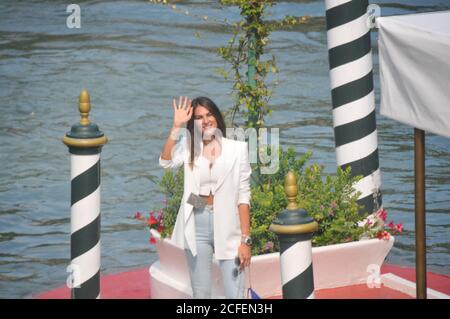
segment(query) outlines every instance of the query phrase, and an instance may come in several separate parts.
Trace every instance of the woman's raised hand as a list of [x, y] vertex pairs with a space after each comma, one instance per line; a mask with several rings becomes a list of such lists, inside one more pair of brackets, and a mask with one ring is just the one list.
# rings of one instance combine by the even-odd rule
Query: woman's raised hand
[[186, 123], [188, 122], [191, 117], [193, 112], [193, 108], [191, 105], [192, 100], [188, 100], [188, 97], [184, 97], [184, 102], [182, 96], [180, 96], [179, 98], [179, 102], [178, 106], [175, 99], [173, 99], [174, 117], [174, 121], [173, 125], [176, 127], [181, 127]]

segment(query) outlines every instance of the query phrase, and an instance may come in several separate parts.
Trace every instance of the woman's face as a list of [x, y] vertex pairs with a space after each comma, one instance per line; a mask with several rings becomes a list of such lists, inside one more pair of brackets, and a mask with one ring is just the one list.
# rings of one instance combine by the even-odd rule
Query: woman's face
[[201, 129], [202, 134], [214, 132], [217, 127], [217, 122], [215, 118], [211, 112], [206, 108], [200, 105], [195, 108], [194, 115], [194, 122], [198, 129]]

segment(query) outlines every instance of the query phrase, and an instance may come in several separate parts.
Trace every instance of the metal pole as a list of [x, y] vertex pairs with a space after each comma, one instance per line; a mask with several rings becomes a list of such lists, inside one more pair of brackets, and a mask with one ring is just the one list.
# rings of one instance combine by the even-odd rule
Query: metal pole
[[254, 88], [256, 87], [256, 81], [255, 77], [256, 73], [256, 63], [257, 59], [256, 54], [256, 30], [252, 29], [249, 37], [249, 41], [248, 62], [248, 82], [251, 87]]
[[107, 138], [99, 129], [97, 125], [89, 121], [89, 113], [91, 108], [89, 94], [85, 89], [79, 96], [79, 110], [81, 114], [80, 122], [72, 126], [71, 131], [67, 133], [63, 139], [63, 143], [67, 145], [71, 154], [71, 262], [72, 278], [76, 279], [72, 284], [72, 299], [89, 299], [100, 298], [100, 260], [101, 256], [100, 245], [100, 154], [102, 146], [107, 143]]
[[[256, 53], [256, 47], [257, 43], [256, 38], [256, 31], [253, 27], [250, 32], [249, 37], [248, 60], [248, 64], [247, 79], [248, 85], [255, 89], [257, 85], [256, 76], [256, 65], [259, 58]], [[259, 145], [261, 145], [259, 128], [260, 124], [257, 123], [258, 119], [256, 111], [256, 103], [255, 98], [252, 98], [252, 107], [254, 112], [250, 113], [247, 124], [252, 123], [252, 127], [256, 129], [256, 135]], [[257, 166], [255, 171], [254, 169], [254, 179], [259, 180], [261, 173], [259, 164]]]
[[277, 234], [280, 242], [280, 257], [281, 279], [283, 295], [283, 299], [314, 299], [314, 286], [311, 239], [314, 233], [318, 228], [318, 224], [308, 215], [306, 211], [298, 206], [296, 202], [296, 198], [298, 190], [297, 183], [294, 173], [290, 170], [285, 179], [285, 190], [289, 203], [287, 209], [278, 214], [277, 218], [274, 220], [269, 229]]
[[339, 0], [325, 0], [331, 89], [337, 165], [345, 169], [351, 166], [352, 176], [363, 175], [362, 179], [354, 185], [355, 189], [361, 192], [358, 203], [364, 207], [361, 212], [370, 214], [376, 211], [382, 204], [381, 194], [379, 190], [381, 183], [377, 139], [374, 90], [372, 68], [373, 70], [370, 36], [370, 28], [367, 11], [368, 1], [364, 0], [343, 1]]
[[425, 203], [426, 203], [425, 196], [425, 144], [424, 131], [420, 129], [414, 128], [415, 160], [415, 221], [416, 243], [416, 297], [419, 299], [427, 299], [426, 266], [426, 226]]
[[[247, 63], [248, 63], [247, 80], [248, 84], [252, 89], [256, 89], [256, 66], [258, 58], [256, 54], [256, 30], [251, 28], [249, 36], [248, 58]], [[258, 119], [254, 113], [250, 113], [250, 118], [248, 119], [248, 123], [252, 123], [252, 127], [256, 129], [258, 135], [258, 129], [259, 125], [256, 123]], [[252, 106], [255, 111], [256, 102], [252, 98]]]

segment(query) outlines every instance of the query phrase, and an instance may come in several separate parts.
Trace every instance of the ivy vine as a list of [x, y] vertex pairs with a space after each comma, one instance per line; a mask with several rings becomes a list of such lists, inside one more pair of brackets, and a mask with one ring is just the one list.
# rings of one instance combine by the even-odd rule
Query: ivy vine
[[[222, 69], [220, 71], [226, 80], [231, 72], [234, 82], [233, 86], [234, 104], [225, 114], [230, 117], [231, 125], [235, 125], [235, 117], [238, 112], [246, 119], [244, 127], [258, 129], [264, 125], [266, 115], [270, 114], [272, 111], [269, 105], [269, 101], [273, 93], [266, 80], [267, 75], [271, 72], [277, 75], [279, 71], [276, 65], [276, 57], [272, 54], [270, 58], [262, 59], [269, 41], [270, 34], [274, 29], [286, 26], [292, 26], [304, 22], [305, 20], [289, 16], [278, 22], [269, 21], [264, 19], [268, 9], [277, 3], [272, 0], [220, 0], [221, 5], [228, 6], [233, 5], [239, 7], [242, 20], [234, 24], [234, 30], [233, 35], [228, 44], [219, 48], [217, 53], [232, 66], [228, 72]], [[279, 82], [275, 80], [273, 87]], [[242, 71], [247, 68], [247, 72]]]

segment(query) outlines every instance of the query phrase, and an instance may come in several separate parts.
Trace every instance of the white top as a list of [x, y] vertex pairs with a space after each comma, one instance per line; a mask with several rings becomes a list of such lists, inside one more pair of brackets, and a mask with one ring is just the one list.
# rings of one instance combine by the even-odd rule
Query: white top
[[[204, 144], [200, 142], [200, 155], [195, 162], [199, 169], [199, 185], [200, 183], [199, 195], [209, 196], [209, 194], [215, 195], [215, 187], [218, 181], [220, 175], [219, 173], [220, 165], [214, 165], [214, 162], [212, 162], [203, 155], [204, 148]], [[222, 152], [215, 159], [216, 163], [222, 154]]]
[[199, 195], [203, 195], [208, 196], [211, 192], [214, 196], [214, 191], [215, 187], [214, 187], [217, 183], [219, 176], [217, 166], [213, 164], [211, 168], [210, 167], [211, 162], [206, 158], [202, 155], [200, 155], [197, 160], [197, 164], [199, 167], [199, 177], [200, 184]]

